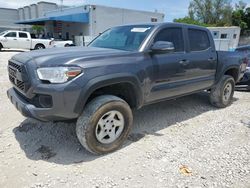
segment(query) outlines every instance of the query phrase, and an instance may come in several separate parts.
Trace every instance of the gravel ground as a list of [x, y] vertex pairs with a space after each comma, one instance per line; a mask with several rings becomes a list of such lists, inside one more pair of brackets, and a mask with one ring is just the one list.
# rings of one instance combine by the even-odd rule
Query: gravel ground
[[75, 125], [63, 123], [43, 123], [22, 117], [6, 98], [6, 91], [10, 86], [6, 72], [7, 60], [19, 51], [5, 51], [0, 53], [0, 119], [1, 123], [0, 130], [0, 187], [124, 187], [237, 187], [250, 187], [250, 92], [236, 92], [233, 104], [225, 109], [217, 109], [211, 106], [205, 93], [198, 94], [174, 100], [148, 106], [134, 113], [135, 120], [133, 131], [123, 147], [119, 151], [103, 156], [93, 156], [83, 149], [77, 140], [75, 133]]

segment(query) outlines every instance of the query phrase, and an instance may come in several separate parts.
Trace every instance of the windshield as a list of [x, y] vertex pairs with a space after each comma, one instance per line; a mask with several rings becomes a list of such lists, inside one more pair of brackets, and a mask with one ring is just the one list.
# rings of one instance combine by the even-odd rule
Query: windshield
[[135, 26], [124, 26], [112, 28], [106, 31], [99, 36], [93, 41], [89, 44], [89, 46], [94, 47], [107, 48], [123, 50], [130, 51], [134, 51], [138, 50], [144, 40], [148, 34], [149, 34], [153, 27], [152, 25], [137, 25], [139, 26], [133, 25]]
[[2, 36], [8, 32], [6, 31], [2, 32], [1, 31], [0, 36]]

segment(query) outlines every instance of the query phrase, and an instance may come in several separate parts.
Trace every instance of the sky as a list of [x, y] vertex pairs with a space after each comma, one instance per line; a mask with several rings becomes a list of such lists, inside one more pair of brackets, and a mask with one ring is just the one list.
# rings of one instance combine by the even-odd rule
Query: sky
[[[186, 16], [188, 13], [188, 8], [190, 0], [136, 0], [63, 0], [63, 4], [65, 5], [72, 6], [77, 6], [85, 4], [95, 4], [116, 7], [134, 9], [139, 10], [154, 11], [156, 10], [165, 14], [165, 21], [173, 21], [174, 18], [180, 18]], [[41, 0], [0, 0], [0, 7], [11, 8], [17, 8], [34, 3], [41, 1]], [[61, 0], [43, 0], [44, 1], [53, 2], [59, 4], [61, 3]], [[250, 0], [242, 0], [246, 3], [250, 6]], [[232, 0], [232, 4], [234, 4], [240, 0]]]

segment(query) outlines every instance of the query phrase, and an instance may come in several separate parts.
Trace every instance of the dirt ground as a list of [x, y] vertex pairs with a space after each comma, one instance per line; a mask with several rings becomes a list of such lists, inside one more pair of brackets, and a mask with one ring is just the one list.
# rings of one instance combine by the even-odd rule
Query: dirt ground
[[0, 187], [103, 187], [196, 187], [250, 187], [250, 92], [236, 92], [233, 104], [225, 109], [216, 109], [209, 104], [207, 94], [203, 93], [148, 106], [134, 113], [134, 125], [133, 130], [129, 138], [120, 150], [105, 156], [93, 156], [81, 147], [76, 137], [74, 124], [60, 123], [43, 123], [23, 117], [7, 99], [6, 90], [11, 86], [8, 80], [7, 69], [7, 60], [20, 51], [2, 51], [0, 55]]

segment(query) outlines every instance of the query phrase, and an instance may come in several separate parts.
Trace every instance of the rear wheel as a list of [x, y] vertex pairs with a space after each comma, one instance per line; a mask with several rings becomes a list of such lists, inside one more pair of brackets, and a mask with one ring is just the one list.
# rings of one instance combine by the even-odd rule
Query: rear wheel
[[45, 49], [45, 46], [42, 44], [37, 44], [34, 49], [36, 50]]
[[3, 47], [1, 43], [0, 44], [0, 51], [1, 51]]
[[210, 100], [211, 104], [217, 107], [222, 108], [229, 106], [232, 102], [233, 97], [235, 88], [235, 82], [233, 77], [228, 75], [224, 75], [221, 80], [215, 87], [211, 89], [210, 96]]
[[76, 133], [78, 138], [80, 142], [86, 149], [92, 153], [97, 154], [105, 154], [116, 150], [121, 147], [123, 143], [127, 138], [132, 126], [133, 118], [132, 112], [128, 104], [123, 100], [115, 96], [109, 95], [104, 95], [106, 96], [101, 96], [94, 99], [87, 105], [84, 111], [77, 121], [76, 128]]

